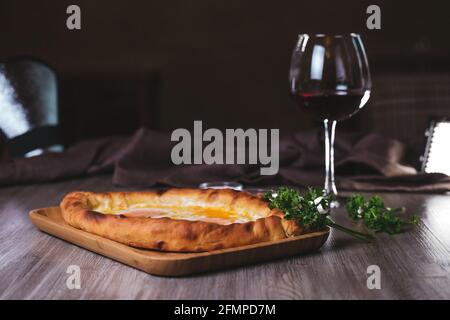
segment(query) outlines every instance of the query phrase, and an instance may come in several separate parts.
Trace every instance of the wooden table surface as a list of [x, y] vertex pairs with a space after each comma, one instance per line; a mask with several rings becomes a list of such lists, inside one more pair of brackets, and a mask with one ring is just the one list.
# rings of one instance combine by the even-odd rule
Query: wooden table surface
[[[412, 299], [450, 299], [450, 195], [402, 194], [381, 194], [389, 206], [405, 206], [408, 214], [417, 213], [422, 217], [422, 223], [417, 227], [402, 234], [393, 236], [379, 234], [377, 243], [367, 244], [335, 231], [320, 252], [267, 263], [181, 278], [168, 278], [152, 276], [38, 231], [28, 219], [28, 213], [31, 209], [56, 205], [65, 193], [74, 190], [91, 190], [96, 191], [119, 190], [112, 185], [109, 175], [49, 184], [8, 187], [0, 189], [0, 299], [212, 299]], [[79, 265], [81, 272], [81, 289], [73, 290], [67, 289], [66, 282], [68, 277], [67, 268], [71, 265]], [[367, 268], [371, 265], [378, 265], [381, 272], [381, 290], [367, 288]], [[346, 216], [343, 209], [337, 209], [332, 216], [338, 222], [356, 227]], [[356, 225], [360, 230], [364, 230], [364, 226]]]

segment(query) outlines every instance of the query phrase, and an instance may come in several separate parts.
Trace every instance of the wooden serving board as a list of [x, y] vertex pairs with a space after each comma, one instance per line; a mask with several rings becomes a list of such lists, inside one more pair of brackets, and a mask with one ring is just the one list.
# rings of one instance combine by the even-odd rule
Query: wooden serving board
[[45, 232], [84, 248], [154, 275], [169, 276], [180, 276], [245, 265], [316, 251], [326, 242], [330, 229], [272, 242], [267, 242], [227, 249], [198, 253], [179, 253], [163, 252], [134, 248], [72, 227], [63, 220], [59, 206], [32, 210], [29, 215], [31, 220], [36, 227]]

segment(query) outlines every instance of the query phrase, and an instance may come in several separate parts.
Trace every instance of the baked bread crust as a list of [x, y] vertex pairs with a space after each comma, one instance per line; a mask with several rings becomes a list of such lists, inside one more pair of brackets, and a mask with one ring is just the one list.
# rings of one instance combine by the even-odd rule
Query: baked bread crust
[[[292, 220], [284, 220], [284, 213], [277, 209], [270, 209], [264, 200], [248, 193], [231, 190], [193, 189], [170, 189], [163, 191], [125, 192], [96, 193], [79, 191], [70, 193], [64, 197], [60, 205], [64, 219], [70, 226], [119, 242], [135, 247], [165, 251], [182, 252], [200, 252], [242, 246], [261, 242], [277, 240], [305, 233], [305, 229]], [[225, 212], [246, 212], [250, 214], [250, 221], [246, 222], [223, 224], [208, 221], [176, 219], [167, 217], [154, 218], [150, 217], [128, 215], [120, 210], [125, 210], [137, 204], [152, 207], [182, 208], [188, 211], [194, 207], [206, 210], [219, 208]]]

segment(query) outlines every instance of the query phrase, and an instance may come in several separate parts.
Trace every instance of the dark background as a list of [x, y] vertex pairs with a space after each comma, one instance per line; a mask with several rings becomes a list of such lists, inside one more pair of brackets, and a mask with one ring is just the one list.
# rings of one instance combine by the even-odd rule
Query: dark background
[[[450, 6], [444, 1], [328, 1], [218, 0], [120, 1], [92, 0], [76, 1], [44, 0], [38, 1], [0, 0], [0, 58], [22, 55], [31, 55], [45, 60], [56, 69], [59, 78], [60, 116], [69, 141], [104, 135], [132, 133], [140, 124], [166, 131], [179, 127], [191, 128], [194, 120], [204, 120], [204, 127], [233, 128], [281, 128], [282, 133], [311, 128], [315, 124], [296, 108], [289, 96], [287, 79], [291, 53], [299, 33], [325, 33], [360, 32], [365, 42], [374, 82], [372, 97], [364, 111], [339, 126], [345, 130], [373, 131], [401, 139], [413, 145], [418, 144], [430, 117], [450, 114], [450, 55], [449, 22]], [[82, 12], [82, 31], [69, 31], [66, 27], [66, 7], [71, 4], [80, 5]], [[382, 13], [382, 30], [366, 30], [366, 7], [371, 4], [380, 5]]]

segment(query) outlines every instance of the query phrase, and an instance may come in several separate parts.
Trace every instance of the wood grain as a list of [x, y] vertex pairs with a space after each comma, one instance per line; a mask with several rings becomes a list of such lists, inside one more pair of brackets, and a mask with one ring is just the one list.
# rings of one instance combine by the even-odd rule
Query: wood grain
[[317, 251], [325, 242], [329, 235], [329, 229], [280, 240], [260, 243], [233, 248], [211, 251], [212, 252], [189, 253], [161, 252], [135, 248], [74, 228], [65, 222], [59, 207], [49, 207], [30, 211], [30, 219], [36, 227], [45, 232], [74, 244], [154, 275], [169, 276], [182, 276], [239, 266], [247, 265]]
[[[332, 231], [329, 239], [319, 252], [256, 265], [180, 278], [168, 278], [152, 276], [38, 231], [27, 217], [31, 209], [56, 205], [66, 193], [73, 190], [90, 190], [95, 191], [122, 190], [111, 185], [111, 176], [100, 176], [50, 184], [19, 186], [0, 189], [0, 299], [7, 299], [411, 299], [450, 299], [450, 195], [406, 194], [381, 194], [389, 206], [406, 206], [407, 216], [416, 213], [422, 217], [422, 223], [417, 227], [402, 234], [393, 236], [378, 234], [376, 243], [363, 243], [337, 231]], [[369, 290], [366, 285], [367, 277], [367, 266], [377, 264], [381, 270], [381, 290]], [[69, 290], [66, 285], [68, 276], [67, 269], [69, 265], [79, 265], [81, 270], [81, 290]], [[333, 218], [339, 223], [365, 230], [364, 226], [352, 222], [346, 217], [343, 207], [333, 211]]]

